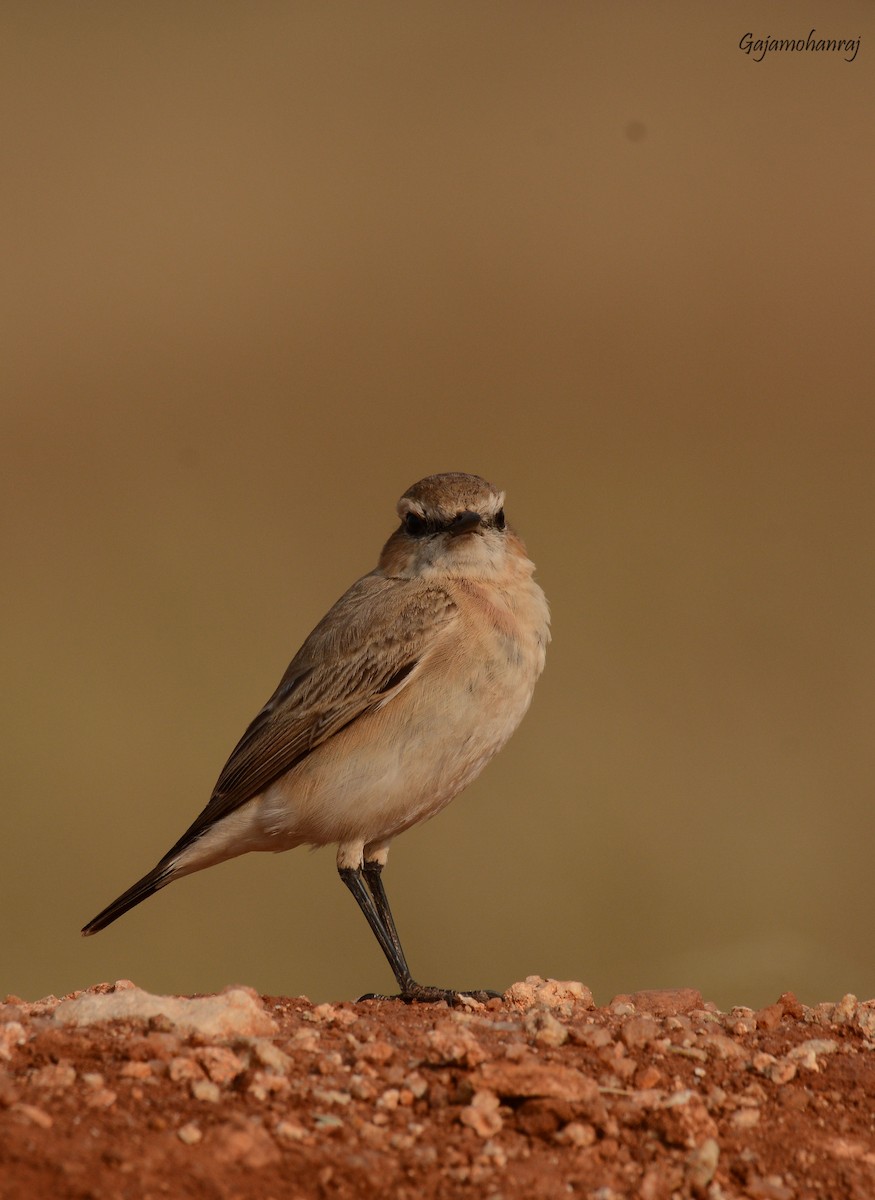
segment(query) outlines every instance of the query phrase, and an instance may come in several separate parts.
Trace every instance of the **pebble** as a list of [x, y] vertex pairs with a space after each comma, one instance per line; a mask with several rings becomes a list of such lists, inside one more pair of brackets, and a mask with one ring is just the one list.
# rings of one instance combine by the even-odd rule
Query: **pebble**
[[203, 1079], [203, 1071], [201, 1067], [192, 1057], [178, 1056], [171, 1059], [168, 1065], [168, 1075], [173, 1082], [180, 1082], [199, 1079]]
[[597, 1136], [595, 1128], [590, 1124], [578, 1121], [571, 1121], [554, 1135], [554, 1140], [561, 1144], [566, 1144], [581, 1148], [586, 1148], [595, 1144]]
[[551, 1047], [557, 1047], [562, 1045], [568, 1040], [569, 1034], [568, 1028], [564, 1025], [547, 1009], [533, 1008], [526, 1013], [523, 1022], [523, 1027], [530, 1038], [539, 1045]]
[[621, 1040], [629, 1050], [647, 1045], [654, 1041], [659, 1035], [659, 1025], [651, 1015], [632, 1017], [624, 1022], [620, 1031]]
[[578, 1102], [600, 1102], [599, 1087], [593, 1079], [574, 1068], [560, 1065], [516, 1064], [498, 1061], [484, 1064], [476, 1074], [473, 1081], [475, 1085], [494, 1092], [502, 1097], [523, 1098], [548, 1098]]
[[310, 1140], [310, 1136], [305, 1128], [297, 1123], [287, 1119], [278, 1122], [275, 1129], [277, 1135], [289, 1141], [301, 1141]]
[[282, 1158], [281, 1152], [269, 1134], [259, 1122], [247, 1122], [239, 1124], [231, 1122], [226, 1122], [216, 1128], [211, 1138], [213, 1152], [217, 1161], [224, 1163], [237, 1163], [255, 1169], [277, 1164]]
[[48, 1129], [52, 1127], [53, 1123], [52, 1117], [42, 1109], [36, 1106], [21, 1102], [12, 1105], [12, 1111], [24, 1117], [27, 1121], [44, 1129]]
[[753, 1107], [745, 1107], [739, 1109], [732, 1114], [730, 1119], [732, 1123], [736, 1128], [741, 1129], [751, 1128], [759, 1123], [761, 1114], [759, 1108]]
[[294, 1064], [292, 1058], [281, 1050], [272, 1042], [263, 1038], [259, 1038], [252, 1043], [252, 1048], [254, 1055], [262, 1065], [278, 1074], [286, 1074]]
[[141, 1080], [152, 1077], [154, 1073], [152, 1065], [148, 1062], [136, 1060], [130, 1060], [123, 1064], [119, 1072], [122, 1077]]
[[47, 1088], [65, 1088], [75, 1083], [77, 1072], [70, 1064], [61, 1063], [47, 1065], [35, 1071], [31, 1076], [31, 1080], [35, 1086]]
[[192, 999], [153, 995], [133, 986], [120, 991], [105, 993], [83, 993], [75, 998], [62, 1001], [54, 1011], [53, 1019], [59, 1023], [80, 1026], [115, 1020], [145, 1022], [158, 1017], [163, 1018], [173, 1027], [214, 1039], [264, 1036], [276, 1033], [275, 1021], [265, 1010], [260, 999], [251, 989], [239, 987], [229, 989], [218, 995]]
[[633, 1011], [649, 1013], [656, 1016], [668, 1016], [687, 1013], [703, 1009], [704, 1003], [700, 990], [689, 988], [651, 989], [616, 996], [609, 1005], [612, 1009], [619, 1004], [632, 1004]]
[[435, 1065], [458, 1064], [470, 1067], [475, 1067], [486, 1060], [487, 1054], [470, 1030], [463, 1026], [453, 1026], [445, 1025], [428, 1032], [425, 1039], [427, 1044], [426, 1061]]
[[760, 1029], [771, 1031], [778, 1027], [784, 1016], [784, 1010], [783, 1006], [780, 1002], [764, 1007], [755, 1013], [755, 1018], [756, 1026]]
[[286, 1095], [290, 1090], [290, 1083], [286, 1077], [269, 1071], [255, 1071], [246, 1091], [257, 1100], [264, 1101], [277, 1094]]
[[26, 1039], [26, 1031], [19, 1021], [10, 1021], [0, 1026], [0, 1059], [11, 1060], [12, 1050], [16, 1047], [25, 1043]]
[[240, 1056], [229, 1048], [220, 1046], [197, 1047], [194, 1051], [194, 1055], [212, 1081], [217, 1084], [224, 1085], [230, 1083], [246, 1070], [246, 1064]]
[[705, 1193], [715, 1174], [719, 1162], [720, 1150], [717, 1139], [710, 1137], [688, 1154], [686, 1169], [687, 1179], [695, 1195], [701, 1195]]
[[786, 1057], [796, 1063], [800, 1067], [815, 1073], [820, 1070], [817, 1060], [817, 1055], [829, 1055], [838, 1050], [838, 1043], [831, 1039], [809, 1039], [789, 1051]]
[[503, 1124], [502, 1118], [499, 1112], [500, 1102], [498, 1096], [490, 1090], [477, 1090], [474, 1095], [469, 1105], [462, 1109], [459, 1120], [464, 1124], [473, 1129], [478, 1136], [484, 1139], [494, 1136], [501, 1131]]
[[700, 1036], [697, 1040], [697, 1045], [713, 1053], [715, 1057], [725, 1061], [735, 1060], [739, 1062], [748, 1060], [748, 1051], [734, 1039], [722, 1034], [708, 1034]]
[[504, 995], [506, 1002], [513, 1007], [524, 1010], [540, 1005], [547, 1008], [562, 1010], [562, 1015], [571, 1016], [576, 1006], [588, 1009], [595, 1007], [591, 990], [585, 985], [576, 981], [564, 981], [536, 976], [528, 976], [525, 981], [513, 984]]

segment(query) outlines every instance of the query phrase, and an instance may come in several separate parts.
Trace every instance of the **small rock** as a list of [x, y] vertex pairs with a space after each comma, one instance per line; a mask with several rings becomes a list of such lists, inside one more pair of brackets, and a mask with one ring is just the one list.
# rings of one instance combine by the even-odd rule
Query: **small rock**
[[467, 1027], [443, 1025], [429, 1032], [425, 1039], [427, 1044], [426, 1061], [435, 1065], [459, 1064], [470, 1067], [475, 1067], [487, 1058], [486, 1052]]
[[578, 1121], [571, 1121], [554, 1135], [554, 1140], [561, 1144], [571, 1145], [580, 1148], [586, 1148], [595, 1144], [597, 1134], [595, 1128], [590, 1124]]
[[798, 1064], [798, 1066], [813, 1072], [818, 1072], [817, 1056], [832, 1054], [838, 1050], [838, 1043], [831, 1039], [810, 1039], [793, 1048], [787, 1053], [786, 1058]]
[[0, 1059], [11, 1060], [13, 1047], [24, 1044], [26, 1040], [25, 1028], [18, 1021], [11, 1021], [0, 1025]]
[[561, 981], [550, 978], [546, 979], [539, 976], [528, 976], [525, 981], [513, 984], [504, 994], [504, 998], [508, 1005], [518, 1009], [527, 1010], [537, 1004], [547, 1008], [562, 1010], [563, 1015], [570, 1016], [576, 1005], [588, 1009], [595, 1007], [590, 989], [581, 983], [574, 981]]
[[652, 1111], [648, 1119], [648, 1125], [654, 1129], [668, 1145], [678, 1146], [693, 1150], [701, 1146], [709, 1138], [718, 1138], [718, 1127], [699, 1094], [689, 1089], [684, 1089], [666, 1097], [656, 1111]]
[[854, 1022], [864, 1035], [870, 1040], [875, 1041], [875, 1001], [867, 1001], [858, 1005], [855, 1015]]
[[350, 1095], [355, 1099], [362, 1101], [369, 1102], [373, 1100], [376, 1095], [376, 1090], [373, 1084], [361, 1074], [354, 1074], [350, 1077], [349, 1084]]
[[428, 1083], [422, 1074], [416, 1071], [406, 1076], [404, 1080], [404, 1085], [415, 1099], [422, 1099], [426, 1094], [428, 1090]]
[[[317, 1128], [330, 1134], [338, 1132], [343, 1126], [343, 1119], [339, 1116], [335, 1114], [331, 1114], [315, 1113], [313, 1119]], [[377, 1114], [383, 1117], [384, 1121], [388, 1121], [388, 1117], [383, 1114]]]
[[314, 1100], [318, 1103], [341, 1105], [341, 1106], [349, 1104], [352, 1098], [350, 1092], [343, 1092], [336, 1089], [315, 1089], [312, 1094]]
[[246, 1065], [242, 1058], [227, 1047], [213, 1046], [195, 1048], [194, 1054], [196, 1059], [202, 1066], [211, 1080], [216, 1084], [223, 1085], [230, 1083], [246, 1071]]
[[278, 1074], [286, 1074], [294, 1064], [292, 1058], [281, 1050], [272, 1042], [266, 1039], [260, 1038], [253, 1042], [252, 1047], [255, 1056], [262, 1065]]
[[656, 1088], [662, 1081], [662, 1072], [654, 1065], [650, 1064], [639, 1071], [635, 1078], [635, 1084], [637, 1088], [647, 1091]]
[[180, 1082], [194, 1080], [203, 1078], [203, 1071], [201, 1067], [193, 1058], [185, 1056], [178, 1056], [171, 1059], [168, 1065], [168, 1075], [173, 1082]]
[[265, 1010], [259, 998], [251, 989], [240, 987], [231, 988], [216, 996], [192, 999], [152, 995], [136, 987], [103, 994], [84, 993], [73, 999], [63, 1001], [54, 1012], [53, 1019], [59, 1023], [81, 1026], [116, 1020], [146, 1022], [162, 1016], [172, 1027], [196, 1033], [210, 1039], [268, 1036], [276, 1032], [275, 1022]]
[[697, 1045], [712, 1053], [717, 1058], [726, 1061], [739, 1061], [748, 1059], [748, 1051], [734, 1039], [722, 1034], [701, 1035], [697, 1040]]
[[761, 1009], [755, 1013], [755, 1019], [757, 1028], [768, 1031], [772, 1031], [779, 1026], [784, 1016], [784, 1007], [779, 1003], [775, 1003]]
[[201, 1078], [191, 1082], [191, 1093], [194, 1099], [204, 1102], [213, 1103], [217, 1103], [221, 1097], [221, 1091], [218, 1085], [210, 1080]]
[[309, 1136], [307, 1130], [297, 1123], [287, 1119], [278, 1122], [275, 1129], [277, 1135], [289, 1141], [305, 1141]]
[[302, 1050], [308, 1052], [318, 1052], [320, 1048], [319, 1034], [318, 1031], [310, 1031], [302, 1028], [297, 1030], [292, 1037], [292, 1041], [296, 1050]]
[[576, 1044], [585, 1045], [593, 1049], [600, 1049], [612, 1044], [613, 1040], [610, 1030], [595, 1024], [587, 1024], [583, 1025], [573, 1025], [569, 1031], [570, 1040]]
[[620, 1038], [628, 1049], [635, 1049], [649, 1044], [659, 1036], [659, 1027], [656, 1021], [649, 1015], [631, 1017], [623, 1023], [620, 1032]]
[[796, 1064], [788, 1059], [777, 1059], [773, 1056], [764, 1052], [758, 1052], [753, 1056], [752, 1063], [754, 1070], [777, 1084], [785, 1084], [794, 1078], [797, 1072]]
[[73, 1084], [76, 1079], [76, 1070], [67, 1062], [47, 1065], [35, 1071], [31, 1077], [31, 1081], [35, 1086], [45, 1088], [65, 1088]]
[[793, 992], [782, 993], [778, 1001], [786, 1015], [794, 1020], [801, 1020], [804, 1015], [804, 1008]]
[[154, 1074], [152, 1065], [148, 1062], [135, 1060], [131, 1060], [122, 1065], [119, 1073], [121, 1077], [136, 1079], [140, 1080], [149, 1078]]
[[337, 1015], [337, 1011], [334, 1006], [329, 1003], [324, 1003], [315, 1006], [310, 1013], [305, 1015], [311, 1020], [318, 1022], [333, 1023], [336, 1019]]
[[747, 1180], [745, 1187], [746, 1194], [754, 1200], [795, 1200], [796, 1193], [795, 1189], [785, 1186], [780, 1176], [770, 1176], [763, 1178], [755, 1175]]
[[704, 1002], [700, 991], [690, 988], [680, 988], [676, 989], [650, 989], [615, 997], [611, 1004], [611, 1008], [618, 1003], [627, 1002], [633, 1004], [636, 1011], [649, 1013], [658, 1016], [666, 1016], [689, 1013], [698, 1009], [703, 1009]]
[[277, 1164], [282, 1158], [281, 1152], [268, 1133], [260, 1123], [250, 1122], [239, 1124], [229, 1122], [220, 1126], [211, 1134], [210, 1145], [217, 1161], [221, 1163], [239, 1163], [245, 1166], [256, 1169]]
[[759, 1123], [761, 1114], [759, 1108], [755, 1107], [744, 1107], [735, 1111], [730, 1118], [733, 1125], [739, 1129], [748, 1129], [754, 1127]]
[[719, 1145], [715, 1138], [711, 1137], [707, 1139], [687, 1156], [686, 1177], [695, 1195], [703, 1195], [714, 1176], [718, 1165], [720, 1152]]
[[832, 1022], [836, 1024], [847, 1024], [852, 1022], [858, 1006], [858, 1001], [856, 996], [852, 994], [846, 994], [839, 1002], [835, 1004], [832, 1014]]
[[484, 1063], [473, 1080], [475, 1086], [494, 1092], [501, 1097], [520, 1098], [549, 1098], [584, 1104], [599, 1110], [604, 1108], [597, 1082], [574, 1068], [563, 1066], [548, 1066], [540, 1064], [516, 1064], [499, 1061], [491, 1063]]
[[203, 1133], [195, 1122], [190, 1122], [180, 1127], [177, 1131], [177, 1136], [185, 1145], [193, 1145], [199, 1143], [203, 1137]]
[[255, 1071], [246, 1091], [256, 1099], [262, 1102], [277, 1094], [287, 1094], [290, 1090], [289, 1080], [285, 1077], [269, 1071]]
[[376, 1103], [376, 1107], [390, 1111], [394, 1111], [398, 1107], [400, 1098], [400, 1091], [396, 1088], [390, 1088], [385, 1090]]
[[459, 1120], [464, 1124], [473, 1129], [478, 1136], [484, 1139], [494, 1136], [501, 1131], [503, 1123], [499, 1112], [500, 1102], [498, 1097], [495, 1093], [488, 1090], [480, 1090], [475, 1093], [469, 1106], [462, 1109]]
[[554, 1048], [563, 1045], [568, 1039], [568, 1029], [550, 1011], [536, 1007], [528, 1011], [523, 1020], [524, 1029], [531, 1039], [538, 1044]]
[[395, 1054], [395, 1048], [384, 1040], [376, 1040], [364, 1043], [357, 1049], [356, 1054], [359, 1059], [379, 1065], [387, 1064]]
[[31, 1123], [43, 1129], [48, 1129], [52, 1127], [53, 1123], [53, 1119], [48, 1113], [36, 1106], [29, 1104], [20, 1102], [12, 1105], [12, 1111], [18, 1114]]

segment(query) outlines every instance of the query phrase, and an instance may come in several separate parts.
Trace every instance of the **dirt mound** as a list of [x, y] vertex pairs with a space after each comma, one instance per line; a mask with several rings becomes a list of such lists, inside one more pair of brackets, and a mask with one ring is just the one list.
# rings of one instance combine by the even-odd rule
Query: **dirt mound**
[[274, 1200], [320, 1196], [355, 1199], [479, 1196], [499, 1200], [584, 1195], [597, 1200], [748, 1197], [758, 1200], [870, 1200], [875, 1194], [875, 1002], [858, 1003], [854, 997], [808, 1009], [789, 994], [759, 1012], [738, 1008], [723, 1014], [690, 989], [619, 996], [607, 1008], [596, 1008], [585, 985], [530, 978], [486, 1005], [408, 1006], [389, 1000], [314, 1006], [304, 998], [260, 997], [245, 987], [202, 998], [153, 997], [125, 981], [31, 1004], [10, 997], [0, 1010], [0, 1192], [5, 1200], [33, 1200], [46, 1196], [115, 1200], [164, 1196]]

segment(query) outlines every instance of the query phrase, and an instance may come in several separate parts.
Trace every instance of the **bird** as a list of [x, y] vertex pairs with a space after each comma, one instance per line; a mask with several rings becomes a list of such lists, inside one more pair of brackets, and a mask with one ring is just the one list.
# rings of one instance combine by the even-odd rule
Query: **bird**
[[550, 610], [522, 541], [505, 519], [504, 493], [477, 475], [453, 471], [425, 477], [406, 490], [396, 505], [399, 523], [383, 547], [376, 568], [353, 584], [309, 634], [273, 693], [241, 737], [222, 770], [207, 805], [156, 866], [83, 927], [83, 935], [92, 935], [174, 880], [250, 851], [284, 851], [302, 845], [337, 845], [337, 871], [358, 904], [392, 970], [403, 1001], [459, 1003], [461, 995], [483, 999], [497, 994], [485, 989], [463, 990], [425, 986], [412, 977], [381, 878], [394, 837], [436, 814], [466, 787], [505, 744], [528, 710], [550, 638]]

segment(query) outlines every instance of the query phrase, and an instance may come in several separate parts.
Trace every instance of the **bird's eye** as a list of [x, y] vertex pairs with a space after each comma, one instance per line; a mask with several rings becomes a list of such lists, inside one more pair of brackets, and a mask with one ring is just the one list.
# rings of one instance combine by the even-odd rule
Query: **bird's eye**
[[404, 526], [407, 533], [415, 537], [421, 537], [427, 530], [427, 522], [424, 518], [413, 512], [409, 512], [405, 515], [404, 522]]
[[506, 522], [503, 507], [495, 515], [494, 522], [497, 529], [502, 530], [505, 528]]

